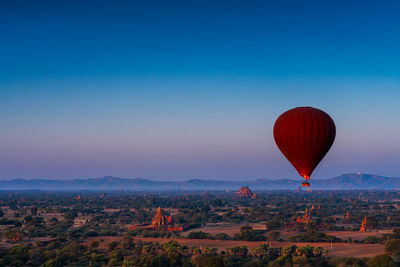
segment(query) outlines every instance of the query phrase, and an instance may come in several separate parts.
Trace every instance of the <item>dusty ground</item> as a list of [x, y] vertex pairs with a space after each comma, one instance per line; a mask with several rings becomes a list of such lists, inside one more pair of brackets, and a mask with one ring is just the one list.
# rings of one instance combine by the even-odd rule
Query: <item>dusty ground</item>
[[[331, 248], [331, 243], [316, 243], [294, 242], [272, 242], [272, 247], [284, 247], [290, 244], [293, 244], [299, 246], [303, 246], [310, 245], [316, 247], [322, 247], [329, 250], [331, 256], [348, 257], [355, 257], [359, 258], [368, 257], [372, 257], [384, 253], [384, 245], [380, 244], [361, 244], [339, 243], [333, 243]], [[185, 239], [154, 238], [153, 238], [135, 238], [135, 242], [141, 240], [145, 242], [151, 242], [163, 244], [171, 240], [175, 240], [184, 245], [189, 247], [196, 246], [203, 248], [208, 247], [218, 248], [220, 250], [224, 250], [228, 247], [232, 247], [238, 245], [240, 246], [245, 245], [250, 249], [256, 247], [266, 242], [253, 242], [225, 240], [207, 240]], [[87, 239], [86, 243], [89, 244], [94, 240], [99, 240], [100, 242], [100, 248], [107, 248], [109, 243], [120, 240], [120, 237], [95, 237]]]

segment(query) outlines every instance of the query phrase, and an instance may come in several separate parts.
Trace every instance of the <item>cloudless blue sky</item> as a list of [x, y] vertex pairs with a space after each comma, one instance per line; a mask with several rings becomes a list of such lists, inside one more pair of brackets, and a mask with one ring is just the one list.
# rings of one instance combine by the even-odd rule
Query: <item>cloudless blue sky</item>
[[333, 148], [314, 173], [314, 178], [327, 178], [349, 172], [361, 172], [400, 177], [400, 122], [398, 118], [400, 111], [400, 5], [397, 1], [61, 1], [11, 1], [0, 3], [0, 178], [71, 178], [98, 177], [106, 175], [173, 180], [196, 178], [225, 179], [292, 178], [299, 176], [277, 149], [272, 136], [273, 123], [282, 112], [297, 106], [313, 106], [324, 110], [336, 121], [337, 135]]

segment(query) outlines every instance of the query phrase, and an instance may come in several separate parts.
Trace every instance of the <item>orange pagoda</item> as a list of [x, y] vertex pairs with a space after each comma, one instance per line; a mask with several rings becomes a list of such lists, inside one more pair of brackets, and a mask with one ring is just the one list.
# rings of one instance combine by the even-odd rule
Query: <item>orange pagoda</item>
[[239, 191], [235, 192], [235, 194], [236, 194], [240, 197], [248, 197], [254, 199], [256, 198], [256, 193], [252, 193], [248, 186], [242, 186]]
[[367, 221], [367, 217], [366, 214], [363, 220], [360, 228], [360, 232], [366, 232], [366, 225]]

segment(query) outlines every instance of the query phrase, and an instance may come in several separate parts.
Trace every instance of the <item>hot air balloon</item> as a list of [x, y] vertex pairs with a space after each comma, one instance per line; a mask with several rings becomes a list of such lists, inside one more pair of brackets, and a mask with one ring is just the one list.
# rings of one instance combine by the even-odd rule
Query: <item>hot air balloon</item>
[[275, 123], [273, 131], [275, 141], [278, 147], [283, 154], [305, 180], [301, 185], [310, 187], [309, 178], [314, 170], [330, 149], [335, 139], [336, 131], [334, 122], [328, 114], [321, 110], [310, 107], [298, 107], [281, 114]]

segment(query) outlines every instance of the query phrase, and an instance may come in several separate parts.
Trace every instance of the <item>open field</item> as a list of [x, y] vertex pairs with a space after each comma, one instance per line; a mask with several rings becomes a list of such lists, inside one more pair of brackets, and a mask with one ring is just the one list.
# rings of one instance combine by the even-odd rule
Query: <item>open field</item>
[[[329, 250], [331, 256], [364, 258], [362, 257], [372, 257], [384, 253], [384, 245], [380, 244], [365, 244], [343, 243], [333, 243], [331, 248], [331, 243], [319, 243], [297, 242], [271, 242], [272, 247], [285, 247], [290, 244], [302, 247], [309, 245], [316, 247], [322, 247]], [[194, 239], [163, 238], [147, 238], [137, 237], [134, 241], [140, 241], [164, 244], [171, 240], [176, 240], [181, 244], [189, 247], [196, 246], [203, 248], [208, 247], [213, 248], [217, 248], [219, 251], [224, 250], [228, 247], [239, 246], [245, 245], [250, 249], [258, 246], [267, 242], [232, 241], [234, 240], [216, 240]], [[111, 242], [120, 240], [120, 237], [94, 237], [86, 239], [86, 243], [89, 244], [95, 240], [99, 241], [104, 240], [103, 242], [100, 242], [100, 248], [106, 249]]]

